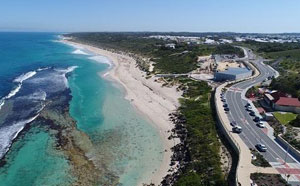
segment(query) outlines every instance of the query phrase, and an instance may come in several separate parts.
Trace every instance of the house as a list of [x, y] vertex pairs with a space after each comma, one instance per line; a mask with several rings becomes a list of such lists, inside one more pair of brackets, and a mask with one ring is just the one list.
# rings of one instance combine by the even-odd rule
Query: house
[[176, 44], [172, 43], [168, 43], [170, 44], [165, 44], [165, 47], [168, 48], [175, 49], [176, 48]]
[[266, 93], [264, 94], [264, 98], [265, 102], [269, 105], [275, 110], [287, 112], [291, 112], [300, 114], [300, 101], [296, 98], [289, 97], [285, 94], [281, 92], [275, 91], [277, 92], [270, 93]]

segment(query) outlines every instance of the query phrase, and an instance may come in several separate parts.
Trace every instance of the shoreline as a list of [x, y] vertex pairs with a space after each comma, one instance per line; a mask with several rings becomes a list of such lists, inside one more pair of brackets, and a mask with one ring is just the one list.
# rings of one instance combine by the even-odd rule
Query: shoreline
[[109, 51], [88, 45], [75, 42], [64, 39], [62, 42], [69, 45], [80, 47], [93, 53], [104, 57], [114, 64], [101, 76], [118, 83], [125, 89], [125, 98], [133, 105], [137, 112], [143, 115], [159, 133], [163, 147], [163, 160], [160, 165], [159, 169], [155, 170], [150, 178], [140, 178], [138, 185], [153, 183], [158, 186], [165, 176], [169, 174], [168, 170], [175, 167], [170, 166], [171, 161], [171, 157], [173, 154], [171, 148], [179, 142], [179, 139], [167, 140], [170, 135], [170, 131], [174, 128], [174, 124], [169, 120], [169, 114], [176, 110], [179, 105], [178, 97], [179, 99], [181, 96], [181, 92], [176, 91], [175, 87], [167, 88], [169, 87], [162, 87], [161, 83], [155, 82], [156, 77], [152, 77], [146, 80], [146, 73], [140, 70], [136, 65], [135, 59], [126, 55], [114, 53]]

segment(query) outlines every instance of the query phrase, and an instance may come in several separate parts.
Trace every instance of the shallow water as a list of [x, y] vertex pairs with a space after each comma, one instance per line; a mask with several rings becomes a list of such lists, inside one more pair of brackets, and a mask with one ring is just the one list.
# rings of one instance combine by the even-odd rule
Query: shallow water
[[67, 183], [71, 183], [72, 177], [68, 173], [69, 166], [67, 161], [64, 157], [62, 153], [53, 149], [55, 143], [52, 139], [47, 132], [44, 131], [39, 128], [33, 128], [27, 132], [25, 137], [18, 141], [14, 144], [12, 150], [8, 155], [7, 162], [4, 167], [0, 169], [0, 185], [3, 186], [13, 185], [17, 186], [24, 185], [63, 185]]
[[[33, 94], [35, 90], [28, 89], [27, 93], [22, 91], [16, 92], [11, 91], [18, 87], [18, 82], [14, 81], [18, 77], [31, 71], [36, 71], [40, 68], [51, 67], [55, 69], [66, 69], [72, 66], [79, 66], [73, 72], [68, 75], [68, 85], [73, 96], [70, 102], [70, 114], [77, 122], [77, 128], [87, 134], [93, 144], [89, 156], [98, 167], [109, 171], [108, 180], [117, 178], [122, 185], [135, 186], [139, 179], [147, 177], [157, 168], [162, 160], [162, 153], [163, 149], [158, 132], [151, 126], [147, 120], [138, 114], [128, 101], [124, 99], [124, 90], [111, 82], [102, 78], [99, 74], [105, 72], [109, 66], [106, 59], [92, 54], [80, 48], [76, 48], [57, 42], [57, 35], [48, 33], [0, 33], [0, 99], [12, 95], [10, 99], [15, 99], [22, 94], [29, 100], [29, 94], [39, 98], [42, 94]], [[54, 136], [50, 134], [47, 126], [43, 127], [38, 125], [20, 133], [23, 135], [18, 137], [5, 157], [5, 162], [0, 169], [0, 185], [70, 185], [76, 179], [70, 171], [70, 163], [61, 151], [55, 148]], [[17, 109], [19, 113], [12, 109], [12, 101], [6, 100], [1, 110], [5, 113], [17, 116], [20, 112], [25, 113], [21, 109]], [[10, 122], [4, 122], [4, 113], [0, 117], [0, 129], [5, 125], [11, 126]], [[34, 81], [29, 79], [23, 83], [33, 85]], [[40, 87], [38, 92], [45, 91], [44, 87]]]

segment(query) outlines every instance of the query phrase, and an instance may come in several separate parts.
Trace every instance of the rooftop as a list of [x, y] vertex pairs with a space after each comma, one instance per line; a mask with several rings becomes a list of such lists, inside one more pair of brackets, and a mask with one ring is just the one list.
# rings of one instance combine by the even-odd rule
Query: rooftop
[[228, 74], [232, 74], [236, 75], [246, 73], [250, 71], [249, 69], [245, 68], [238, 68], [230, 67], [228, 68], [227, 69], [227, 70], [219, 72], [219, 73]]
[[277, 105], [285, 106], [289, 106], [300, 107], [300, 100], [299, 102], [298, 98], [281, 97], [280, 97], [276, 102]]

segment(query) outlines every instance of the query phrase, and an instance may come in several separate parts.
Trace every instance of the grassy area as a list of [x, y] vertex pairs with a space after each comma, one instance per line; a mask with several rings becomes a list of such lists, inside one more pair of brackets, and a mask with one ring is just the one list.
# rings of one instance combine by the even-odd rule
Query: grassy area
[[291, 113], [286, 113], [276, 112], [272, 114], [275, 116], [275, 117], [281, 124], [286, 125], [293, 120], [295, 120], [297, 116], [297, 114]]

